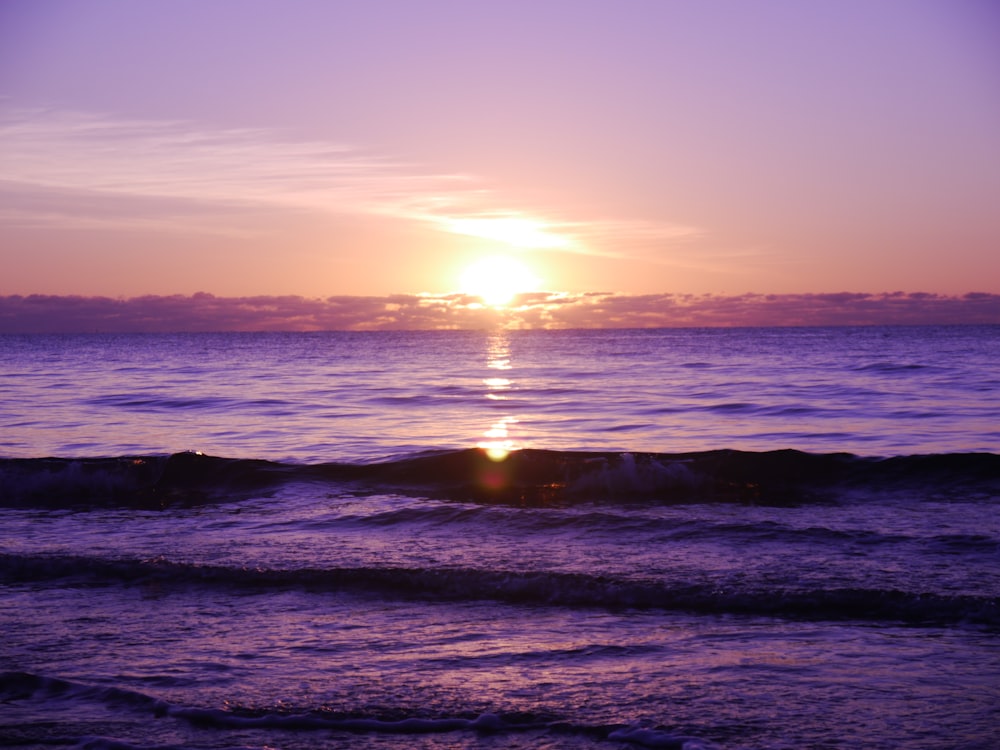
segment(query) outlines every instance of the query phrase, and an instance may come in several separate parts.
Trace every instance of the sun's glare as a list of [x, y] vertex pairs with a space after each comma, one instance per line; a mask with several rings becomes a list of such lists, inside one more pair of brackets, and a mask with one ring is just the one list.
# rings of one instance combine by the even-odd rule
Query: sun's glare
[[509, 304], [517, 294], [537, 290], [540, 282], [533, 272], [521, 261], [505, 256], [496, 256], [481, 260], [468, 267], [462, 274], [460, 281], [462, 291], [468, 294], [480, 297], [487, 306], [502, 307]]

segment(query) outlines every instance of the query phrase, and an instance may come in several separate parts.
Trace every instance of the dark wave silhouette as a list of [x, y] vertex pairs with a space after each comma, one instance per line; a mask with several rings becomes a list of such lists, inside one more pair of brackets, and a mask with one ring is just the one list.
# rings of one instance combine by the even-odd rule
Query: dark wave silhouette
[[918, 488], [926, 494], [953, 491], [995, 493], [1000, 487], [1000, 455], [979, 453], [899, 456], [891, 458], [867, 458], [845, 453], [813, 454], [792, 450], [757, 452], [726, 450], [668, 454], [519, 450], [496, 462], [479, 448], [422, 454], [378, 463], [340, 463], [300, 464], [216, 457], [190, 452], [161, 456], [131, 456], [100, 458], [0, 459], [0, 505], [53, 507], [81, 505], [114, 505], [149, 507], [219, 501], [267, 492], [290, 482], [314, 482], [350, 485], [354, 491], [391, 492], [457, 500], [518, 505], [562, 505], [580, 502], [630, 503], [735, 502], [783, 505], [830, 500], [834, 491], [896, 487]]

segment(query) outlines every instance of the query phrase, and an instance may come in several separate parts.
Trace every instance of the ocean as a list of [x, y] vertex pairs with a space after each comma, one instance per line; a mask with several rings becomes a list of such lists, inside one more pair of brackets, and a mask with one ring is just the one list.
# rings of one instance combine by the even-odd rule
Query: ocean
[[153, 749], [481, 748], [980, 748], [1000, 748], [1000, 326], [915, 327], [0, 336], [0, 745], [28, 748]]

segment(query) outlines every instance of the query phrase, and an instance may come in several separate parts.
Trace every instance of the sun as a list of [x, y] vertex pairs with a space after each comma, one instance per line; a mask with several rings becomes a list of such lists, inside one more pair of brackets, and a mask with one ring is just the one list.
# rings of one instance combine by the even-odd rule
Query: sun
[[476, 262], [465, 269], [460, 278], [461, 289], [464, 293], [480, 297], [487, 306], [502, 307], [508, 305], [518, 294], [537, 290], [541, 282], [523, 262], [507, 256], [493, 256]]

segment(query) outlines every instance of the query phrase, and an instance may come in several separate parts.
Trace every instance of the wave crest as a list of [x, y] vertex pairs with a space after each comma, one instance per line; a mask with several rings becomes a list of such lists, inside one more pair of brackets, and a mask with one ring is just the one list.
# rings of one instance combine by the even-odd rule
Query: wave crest
[[373, 464], [293, 464], [251, 459], [233, 459], [186, 452], [165, 456], [129, 456], [105, 458], [0, 459], [0, 504], [54, 506], [91, 505], [123, 505], [149, 507], [229, 500], [267, 492], [290, 482], [349, 484], [354, 491], [392, 492], [437, 498], [522, 505], [556, 505], [583, 502], [745, 502], [782, 505], [829, 499], [834, 490], [899, 486], [919, 488], [924, 492], [977, 491], [994, 494], [1000, 490], [1000, 455], [979, 453], [922, 455], [869, 459], [845, 453], [814, 454], [791, 450], [760, 452], [721, 450], [688, 453], [572, 452], [529, 449], [514, 451], [498, 462], [479, 449], [430, 453]]
[[0, 553], [0, 581], [14, 582], [66, 580], [113, 584], [150, 582], [265, 591], [301, 588], [382, 597], [442, 601], [473, 601], [490, 600], [519, 605], [627, 610], [631, 609], [778, 617], [811, 620], [860, 620], [901, 622], [914, 625], [974, 624], [1000, 627], [1000, 601], [993, 597], [905, 592], [893, 589], [843, 588], [785, 589], [745, 587], [721, 589], [709, 584], [632, 579], [598, 575], [544, 571], [485, 570], [470, 568], [355, 567], [276, 569], [201, 565], [164, 560], [110, 559], [69, 556], [29, 557]]

